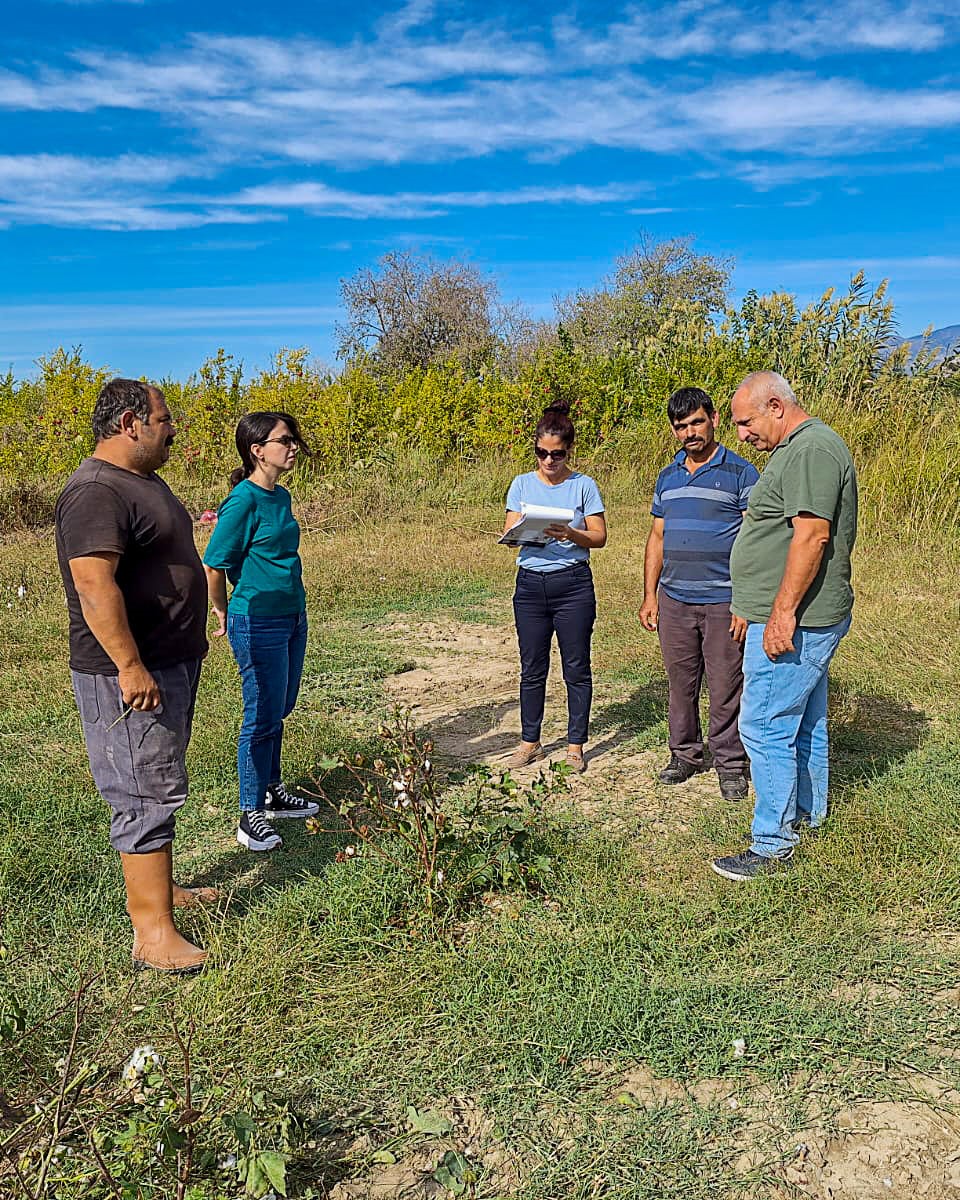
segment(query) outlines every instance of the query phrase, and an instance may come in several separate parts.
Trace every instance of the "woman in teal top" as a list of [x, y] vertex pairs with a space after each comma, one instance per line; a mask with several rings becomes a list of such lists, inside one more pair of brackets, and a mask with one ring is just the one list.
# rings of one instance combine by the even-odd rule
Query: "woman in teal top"
[[[301, 680], [307, 639], [306, 605], [299, 552], [300, 528], [292, 513], [290, 493], [278, 484], [279, 477], [293, 468], [300, 450], [310, 454], [294, 418], [279, 412], [254, 412], [242, 417], [236, 431], [236, 444], [243, 465], [231, 474], [233, 489], [220, 507], [217, 522], [204, 556], [211, 607], [218, 622], [213, 637], [227, 635], [240, 669], [244, 712], [238, 743], [240, 810], [237, 840], [251, 850], [272, 850], [283, 844], [269, 820], [312, 816], [319, 810], [316, 804], [288, 792], [281, 779], [282, 722], [294, 708]], [[227, 579], [233, 588], [228, 602]]]

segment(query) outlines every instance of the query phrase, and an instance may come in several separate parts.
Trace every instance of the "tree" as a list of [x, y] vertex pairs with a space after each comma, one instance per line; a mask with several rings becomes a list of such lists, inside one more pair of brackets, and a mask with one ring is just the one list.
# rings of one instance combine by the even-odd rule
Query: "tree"
[[341, 281], [340, 292], [347, 316], [346, 323], [337, 326], [338, 356], [349, 360], [362, 356], [384, 372], [399, 372], [457, 358], [474, 370], [490, 360], [497, 348], [499, 318], [507, 312], [500, 307], [496, 285], [471, 265], [457, 260], [441, 262], [407, 253], [391, 252], [379, 260], [377, 269], [363, 268], [352, 277]]
[[595, 292], [582, 291], [557, 302], [558, 316], [577, 348], [606, 356], [639, 349], [645, 339], [655, 335], [673, 313], [682, 308], [700, 313], [704, 318], [724, 308], [733, 261], [694, 252], [692, 238], [684, 237], [655, 242], [643, 237], [635, 249], [616, 261], [614, 273]]

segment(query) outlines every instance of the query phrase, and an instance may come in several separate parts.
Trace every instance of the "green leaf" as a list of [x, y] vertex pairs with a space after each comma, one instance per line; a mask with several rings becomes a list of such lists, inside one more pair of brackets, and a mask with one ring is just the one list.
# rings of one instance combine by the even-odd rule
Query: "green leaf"
[[442, 1136], [450, 1132], [452, 1125], [450, 1121], [443, 1117], [433, 1109], [430, 1109], [420, 1112], [412, 1105], [407, 1108], [407, 1121], [413, 1131], [435, 1136]]
[[250, 1195], [256, 1197], [262, 1196], [269, 1189], [269, 1182], [260, 1165], [258, 1155], [250, 1158], [248, 1162], [244, 1184], [246, 1192]]
[[370, 1156], [373, 1163], [388, 1165], [393, 1165], [398, 1161], [396, 1155], [391, 1151], [387, 1149], [380, 1149]]
[[286, 1172], [288, 1156], [275, 1151], [263, 1151], [257, 1156], [260, 1166], [267, 1177], [272, 1188], [281, 1196], [286, 1196]]

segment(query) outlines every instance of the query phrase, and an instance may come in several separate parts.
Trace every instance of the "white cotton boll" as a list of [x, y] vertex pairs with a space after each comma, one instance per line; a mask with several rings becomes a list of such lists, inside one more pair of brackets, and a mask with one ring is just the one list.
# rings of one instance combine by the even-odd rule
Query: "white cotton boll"
[[22, 584], [17, 587], [17, 595], [18, 599], [23, 599], [26, 595], [26, 587]]
[[746, 1043], [744, 1038], [737, 1038], [732, 1041], [733, 1057], [736, 1058], [744, 1058], [746, 1051]]
[[122, 1073], [122, 1077], [127, 1086], [133, 1086], [148, 1071], [161, 1065], [162, 1061], [160, 1056], [152, 1045], [147, 1044], [134, 1049], [131, 1056]]

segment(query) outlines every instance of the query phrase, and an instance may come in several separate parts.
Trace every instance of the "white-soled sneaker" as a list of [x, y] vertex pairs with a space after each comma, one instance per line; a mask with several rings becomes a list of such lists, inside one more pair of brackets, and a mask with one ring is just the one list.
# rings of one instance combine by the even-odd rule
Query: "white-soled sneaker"
[[264, 810], [255, 810], [242, 813], [237, 832], [237, 839], [240, 844], [253, 851], [268, 851], [282, 847], [282, 839], [265, 818]]
[[314, 802], [289, 792], [283, 782], [268, 785], [266, 792], [264, 813], [269, 820], [308, 818], [319, 813], [320, 806]]

